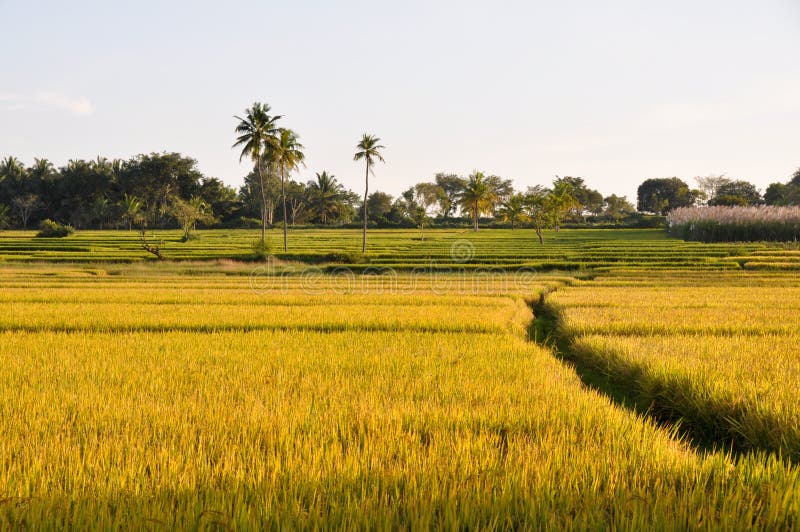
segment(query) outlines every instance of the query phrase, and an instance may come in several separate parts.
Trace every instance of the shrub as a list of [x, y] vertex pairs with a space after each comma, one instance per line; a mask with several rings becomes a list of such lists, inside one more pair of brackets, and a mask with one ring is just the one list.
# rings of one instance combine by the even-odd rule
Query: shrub
[[267, 260], [272, 254], [272, 248], [270, 240], [263, 241], [259, 238], [255, 240], [252, 246], [253, 254], [254, 259], [262, 261]]
[[64, 225], [49, 219], [45, 219], [40, 222], [39, 231], [36, 236], [38, 237], [51, 238], [59, 238], [69, 236], [74, 232], [74, 228], [69, 225]]
[[676, 209], [668, 215], [668, 229], [671, 234], [685, 240], [692, 240], [706, 242], [754, 241], [778, 241], [787, 242], [800, 240], [800, 207], [782, 207], [766, 206], [752, 207], [719, 206], [715, 207], [689, 207]]

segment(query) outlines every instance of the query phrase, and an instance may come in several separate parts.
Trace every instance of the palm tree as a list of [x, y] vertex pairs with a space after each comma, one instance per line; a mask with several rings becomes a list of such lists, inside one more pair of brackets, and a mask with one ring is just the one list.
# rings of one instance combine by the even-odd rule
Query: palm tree
[[29, 169], [28, 171], [31, 177], [35, 182], [40, 183], [47, 180], [55, 175], [56, 171], [53, 164], [46, 158], [42, 159], [35, 158], [34, 163]]
[[361, 140], [357, 145], [357, 151], [354, 156], [354, 161], [365, 160], [366, 164], [365, 193], [364, 197], [363, 216], [364, 223], [363, 228], [362, 249], [362, 253], [366, 253], [366, 241], [368, 214], [368, 209], [367, 204], [369, 184], [369, 176], [376, 161], [385, 162], [380, 152], [385, 147], [379, 144], [380, 138], [370, 134], [364, 133]]
[[26, 175], [26, 169], [16, 157], [8, 156], [0, 164], [0, 181], [6, 179], [10, 179], [14, 181], [14, 184], [20, 184]]
[[482, 213], [491, 212], [497, 202], [498, 197], [496, 192], [482, 172], [473, 172], [469, 177], [458, 197], [461, 208], [469, 212], [473, 219], [474, 227], [474, 231], [478, 231], [479, 227], [479, 218]]
[[290, 129], [280, 128], [277, 133], [276, 141], [268, 147], [267, 156], [272, 163], [277, 167], [280, 173], [281, 181], [281, 191], [283, 211], [283, 229], [284, 251], [287, 252], [287, 220], [286, 195], [286, 185], [287, 175], [304, 164], [304, 160], [303, 145], [299, 143], [297, 134]]
[[271, 108], [268, 104], [256, 102], [245, 112], [245, 117], [233, 116], [240, 122], [235, 129], [237, 137], [233, 147], [242, 147], [239, 162], [248, 155], [254, 163], [259, 180], [261, 197], [262, 231], [262, 246], [266, 242], [266, 195], [264, 179], [262, 171], [263, 157], [268, 148], [275, 145], [278, 132], [276, 122], [282, 117], [278, 115], [270, 115]]
[[122, 211], [122, 216], [123, 220], [127, 221], [129, 232], [132, 228], [133, 223], [140, 213], [142, 205], [139, 199], [126, 193], [122, 199], [118, 204]]
[[321, 222], [326, 225], [328, 214], [335, 209], [342, 196], [342, 187], [333, 175], [324, 171], [321, 173], [316, 173], [316, 182], [312, 181], [308, 185], [310, 199], [313, 208], [319, 212]]

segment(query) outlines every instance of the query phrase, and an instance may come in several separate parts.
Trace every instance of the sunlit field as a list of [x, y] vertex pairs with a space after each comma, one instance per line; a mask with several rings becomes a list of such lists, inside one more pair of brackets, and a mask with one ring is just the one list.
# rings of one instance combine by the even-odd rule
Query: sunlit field
[[795, 462], [800, 459], [800, 391], [796, 384], [800, 378], [800, 279], [796, 276], [763, 277], [751, 275], [730, 276], [726, 287], [711, 277], [707, 283], [701, 278], [686, 279], [681, 287], [671, 283], [660, 286], [659, 276], [650, 276], [651, 286], [607, 286], [607, 280], [613, 285], [625, 278], [600, 278], [576, 288], [559, 289], [549, 300], [558, 312], [560, 333], [572, 340], [572, 353], [577, 359], [605, 375], [647, 408], [680, 421], [700, 438], [749, 450], [769, 450]]
[[[800, 522], [800, 486], [797, 399], [800, 279], [790, 271], [754, 272], [727, 258], [781, 251], [759, 243], [748, 246], [687, 244], [644, 231], [640, 234], [562, 231], [549, 253], [576, 256], [602, 247], [607, 257], [637, 255], [629, 267], [579, 267], [560, 270], [459, 268], [460, 264], [487, 265], [503, 252], [511, 263], [530, 264], [539, 242], [522, 245], [531, 233], [504, 231], [457, 235], [443, 232], [422, 243], [391, 232], [375, 238], [373, 260], [385, 253], [399, 263], [416, 264], [399, 246], [431, 246], [450, 266], [449, 272], [394, 270], [365, 275], [335, 263], [202, 261], [118, 263], [89, 255], [71, 263], [28, 262], [3, 256], [0, 281], [0, 528], [345, 528], [681, 528], [706, 529], [793, 528]], [[471, 256], [451, 255], [453, 241], [472, 241]], [[694, 267], [666, 268], [687, 259]]]
[[[669, 238], [663, 230], [626, 230], [564, 229], [560, 231], [545, 230], [545, 245], [540, 245], [532, 229], [471, 231], [462, 229], [427, 229], [423, 240], [418, 230], [370, 230], [367, 254], [361, 255], [361, 232], [349, 229], [290, 229], [288, 253], [283, 253], [279, 230], [269, 230], [267, 239], [276, 257], [283, 260], [304, 262], [328, 270], [345, 263], [352, 271], [379, 271], [389, 268], [396, 270], [436, 271], [457, 265], [462, 269], [479, 268], [613, 271], [621, 269], [678, 270], [800, 269], [800, 252], [795, 245], [755, 243], [738, 244], [732, 243], [703, 244]], [[100, 263], [140, 262], [155, 258], [142, 249], [139, 234], [135, 231], [80, 231], [66, 238], [35, 238], [36, 231], [4, 231], [0, 240], [0, 262]], [[249, 230], [203, 230], [195, 232], [198, 239], [182, 242], [180, 230], [147, 232], [150, 243], [160, 243], [165, 258], [172, 261], [212, 260], [217, 259], [253, 260], [253, 243], [260, 237], [260, 232]]]

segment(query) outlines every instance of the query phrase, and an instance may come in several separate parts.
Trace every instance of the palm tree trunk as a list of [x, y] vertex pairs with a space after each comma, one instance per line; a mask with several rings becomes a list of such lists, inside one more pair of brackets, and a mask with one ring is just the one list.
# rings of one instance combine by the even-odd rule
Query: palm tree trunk
[[367, 159], [366, 167], [365, 182], [365, 193], [364, 197], [363, 218], [364, 218], [363, 223], [362, 249], [362, 253], [366, 253], [366, 243], [368, 211], [367, 205], [368, 189], [369, 164], [369, 160]]
[[285, 181], [285, 170], [283, 167], [281, 170], [281, 191], [282, 197], [283, 219], [283, 230], [284, 250], [285, 254], [288, 250], [287, 245], [287, 213], [286, 204]]
[[474, 231], [476, 232], [478, 231], [479, 215], [478, 205], [476, 201], [474, 209]]
[[261, 215], [262, 213], [262, 231], [261, 240], [262, 246], [265, 245], [266, 237], [266, 197], [264, 181], [261, 169], [261, 163], [259, 159], [256, 164], [257, 172], [259, 179], [260, 185], [260, 189], [262, 204]]

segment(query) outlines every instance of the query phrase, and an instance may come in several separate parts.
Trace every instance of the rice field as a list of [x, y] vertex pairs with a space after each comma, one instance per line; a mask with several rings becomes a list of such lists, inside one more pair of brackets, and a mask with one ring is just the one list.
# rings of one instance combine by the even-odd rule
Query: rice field
[[800, 281], [794, 275], [760, 277], [754, 274], [738, 274], [723, 285], [713, 279], [704, 283], [704, 277], [683, 280], [681, 286], [660, 283], [659, 277], [650, 275], [650, 287], [640, 283], [619, 285], [625, 278], [598, 278], [581, 286], [557, 290], [549, 299], [558, 314], [560, 333], [571, 341], [571, 357], [606, 377], [644, 407], [668, 419], [679, 420], [688, 431], [706, 443], [748, 450], [767, 450], [796, 463], [800, 457], [800, 389], [796, 385], [800, 377]]
[[[375, 230], [370, 232], [367, 255], [361, 256], [361, 232], [348, 229], [296, 229], [289, 232], [289, 253], [279, 252], [281, 237], [277, 230], [270, 230], [268, 238], [278, 259], [295, 263], [313, 264], [328, 272], [344, 263], [350, 271], [382, 272], [387, 269], [409, 272], [449, 270], [456, 267], [462, 270], [514, 270], [526, 268], [538, 271], [555, 270], [628, 271], [632, 269], [686, 270], [799, 269], [800, 265], [797, 247], [760, 243], [733, 243], [703, 244], [670, 238], [664, 230], [578, 229], [545, 232], [545, 245], [540, 245], [534, 231], [530, 229], [469, 231], [458, 229], [427, 230], [424, 241], [416, 230]], [[153, 256], [142, 250], [138, 232], [112, 231], [80, 231], [66, 238], [36, 238], [34, 231], [0, 231], [0, 263], [91, 263], [152, 262]], [[252, 260], [254, 242], [261, 232], [248, 230], [200, 230], [197, 239], [181, 243], [182, 231], [164, 231], [147, 233], [151, 242], [161, 242], [164, 256], [171, 261]]]
[[[61, 256], [50, 262], [3, 255], [0, 277], [0, 528], [145, 529], [441, 528], [456, 529], [792, 529], [800, 523], [800, 473], [798, 469], [797, 340], [800, 282], [791, 270], [752, 271], [741, 266], [754, 257], [792, 257], [793, 250], [757, 244], [747, 246], [688, 244], [644, 231], [627, 238], [589, 231], [560, 232], [549, 251], [557, 263], [603, 251], [602, 265], [566, 267], [547, 273], [535, 268], [490, 268], [503, 255], [510, 265], [534, 265], [537, 247], [525, 248], [523, 232], [440, 233], [423, 244], [397, 232], [375, 237], [371, 258], [413, 267], [371, 272], [289, 260], [260, 264], [187, 256], [186, 261], [163, 263], [131, 259], [90, 261], [98, 250], [71, 262]], [[559, 325], [544, 332], [566, 339], [568, 353], [539, 334], [533, 311], [543, 302]], [[451, 271], [413, 269], [420, 259], [404, 246], [429, 246]], [[587, 384], [586, 369], [604, 375], [613, 390]], [[472, 256], [460, 263], [450, 253], [455, 241]], [[309, 234], [308, 248], [323, 255], [330, 252]]]

